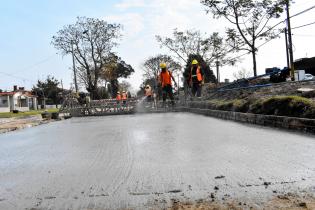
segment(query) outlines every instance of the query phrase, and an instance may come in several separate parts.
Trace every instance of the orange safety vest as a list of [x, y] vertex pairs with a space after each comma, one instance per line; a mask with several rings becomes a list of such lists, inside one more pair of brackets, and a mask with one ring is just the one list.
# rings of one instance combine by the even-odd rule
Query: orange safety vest
[[127, 94], [126, 93], [122, 93], [122, 100], [127, 100]]
[[197, 77], [197, 80], [200, 82], [203, 80], [200, 67], [199, 65], [196, 71], [196, 75], [193, 75], [192, 72], [193, 69], [191, 67], [191, 81], [192, 83], [192, 78], [195, 77]]
[[116, 100], [120, 101], [121, 100], [121, 96], [122, 95], [118, 94], [117, 93]]
[[164, 87], [168, 85], [172, 85], [172, 83], [171, 79], [172, 75], [170, 71], [166, 70], [166, 72], [161, 72], [160, 75], [160, 82], [162, 83], [162, 87]]

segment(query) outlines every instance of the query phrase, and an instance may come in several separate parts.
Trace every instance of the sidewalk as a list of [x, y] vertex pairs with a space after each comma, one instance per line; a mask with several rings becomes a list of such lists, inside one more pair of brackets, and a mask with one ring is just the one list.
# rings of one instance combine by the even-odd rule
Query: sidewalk
[[23, 117], [2, 118], [0, 118], [0, 134], [3, 133], [20, 129], [36, 126], [44, 123], [49, 121], [47, 121], [42, 119], [41, 115], [40, 114], [36, 115], [35, 115]]

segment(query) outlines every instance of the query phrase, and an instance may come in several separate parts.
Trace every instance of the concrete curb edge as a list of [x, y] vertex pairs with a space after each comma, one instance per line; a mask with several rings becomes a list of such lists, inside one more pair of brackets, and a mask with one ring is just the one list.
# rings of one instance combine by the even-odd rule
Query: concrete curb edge
[[254, 114], [250, 113], [245, 113], [229, 111], [214, 110], [202, 108], [180, 107], [179, 106], [178, 110], [183, 112], [187, 112], [209, 116], [223, 119], [227, 120], [231, 120], [239, 122], [248, 123], [265, 126], [272, 127], [280, 128], [290, 130], [298, 131], [302, 132], [315, 134], [315, 119], [300, 118], [292, 117], [281, 116], [269, 115]]

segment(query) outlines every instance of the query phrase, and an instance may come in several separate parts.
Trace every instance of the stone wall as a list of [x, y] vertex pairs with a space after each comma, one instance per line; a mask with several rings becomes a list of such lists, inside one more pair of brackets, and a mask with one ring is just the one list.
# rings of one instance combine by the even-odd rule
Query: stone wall
[[300, 118], [280, 116], [270, 115], [262, 115], [247, 113], [233, 112], [229, 111], [211, 110], [206, 108], [204, 103], [194, 103], [191, 107], [188, 103], [187, 107], [178, 108], [178, 111], [188, 112], [198, 114], [229, 120], [232, 120], [245, 123], [257, 124], [258, 125], [273, 127], [285, 129], [305, 132], [315, 134], [315, 120], [313, 119]]
[[300, 88], [311, 88], [315, 89], [315, 83], [314, 79], [309, 81], [303, 81], [291, 82], [279, 83], [271, 84], [270, 86], [257, 88], [249, 88], [237, 89], [221, 91], [215, 91], [212, 89], [208, 88], [204, 88], [203, 93], [203, 98], [206, 99], [218, 99], [222, 100], [227, 99], [225, 100], [238, 99], [249, 98], [253, 97], [257, 98], [273, 96], [280, 95], [303, 95], [297, 91]]

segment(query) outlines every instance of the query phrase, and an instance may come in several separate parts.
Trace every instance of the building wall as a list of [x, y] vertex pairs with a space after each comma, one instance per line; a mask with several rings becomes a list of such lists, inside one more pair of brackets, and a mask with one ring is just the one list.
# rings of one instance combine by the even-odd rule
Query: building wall
[[10, 112], [10, 101], [9, 96], [0, 96], [0, 113], [6, 112]]
[[3, 113], [10, 112], [10, 108], [8, 107], [0, 107], [0, 113]]
[[305, 73], [309, 73], [313, 75], [315, 75], [315, 57], [311, 58], [303, 58], [298, 60], [294, 62], [294, 65], [295, 69], [300, 70], [305, 70]]
[[29, 108], [29, 107], [15, 107], [15, 111], [16, 110], [23, 112], [31, 110]]
[[37, 99], [38, 98], [33, 97], [29, 97], [29, 106], [30, 110], [37, 110], [37, 104], [38, 106]]
[[37, 104], [38, 106], [37, 99], [38, 98], [31, 96], [26, 96], [28, 95], [21, 93], [23, 92], [17, 92], [13, 95], [5, 96], [0, 96], [0, 112], [9, 112], [15, 110], [22, 111], [37, 110]]
[[[18, 92], [14, 94], [12, 98], [13, 106], [11, 106], [11, 110], [25, 111], [29, 111], [30, 110], [28, 104], [28, 97], [27, 97], [20, 92]], [[23, 99], [21, 100], [20, 98], [22, 95]]]

